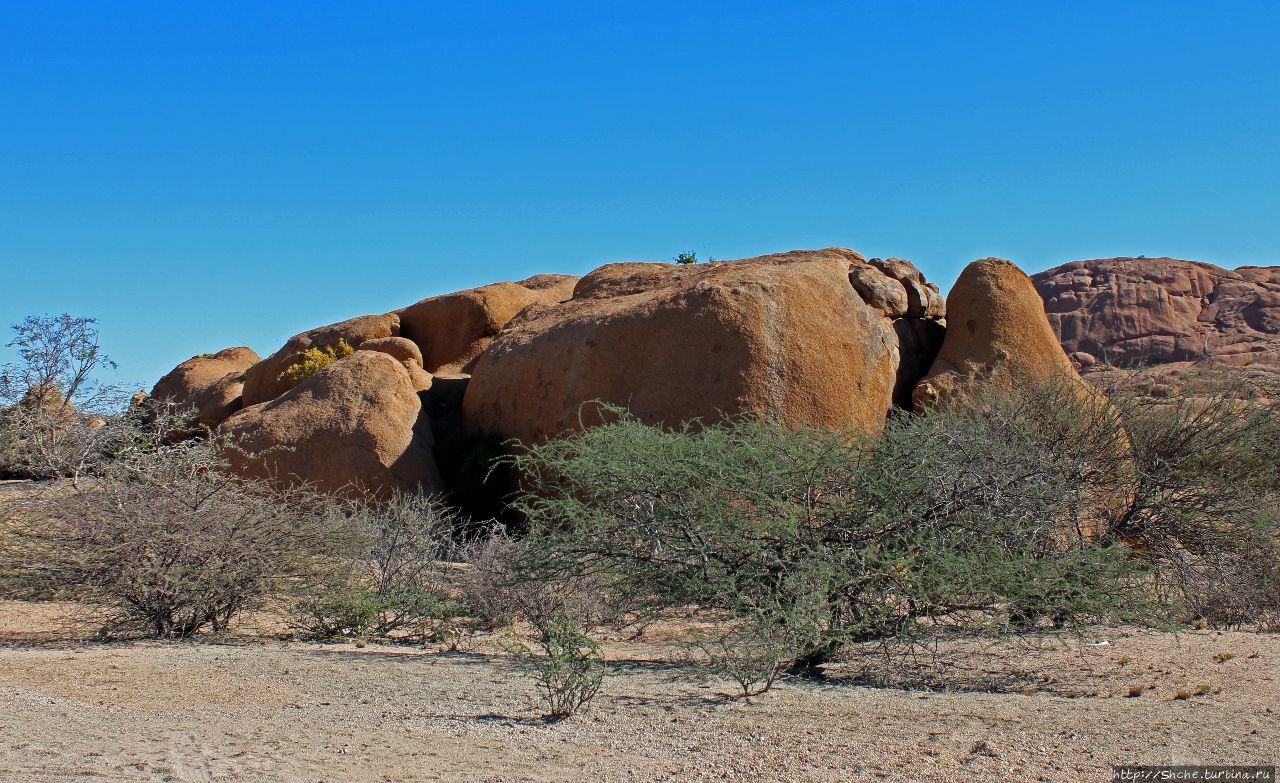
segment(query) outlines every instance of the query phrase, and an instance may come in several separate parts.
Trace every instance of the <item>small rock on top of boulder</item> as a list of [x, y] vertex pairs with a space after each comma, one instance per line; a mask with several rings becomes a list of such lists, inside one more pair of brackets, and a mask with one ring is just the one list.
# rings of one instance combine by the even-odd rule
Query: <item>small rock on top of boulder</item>
[[410, 375], [416, 391], [425, 392], [431, 388], [433, 380], [432, 375], [423, 369], [421, 352], [417, 345], [404, 337], [387, 337], [364, 341], [360, 346], [360, 351], [374, 351], [384, 353], [391, 356], [401, 362]]

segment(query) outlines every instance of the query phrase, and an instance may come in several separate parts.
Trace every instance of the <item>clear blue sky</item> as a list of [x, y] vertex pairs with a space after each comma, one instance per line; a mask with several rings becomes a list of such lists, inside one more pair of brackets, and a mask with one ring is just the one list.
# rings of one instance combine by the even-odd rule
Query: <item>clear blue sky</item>
[[124, 379], [146, 385], [190, 355], [246, 343], [265, 355], [300, 329], [397, 307], [437, 293], [543, 272], [581, 273], [610, 260], [664, 260], [685, 249], [721, 259], [835, 245], [912, 259], [945, 288], [972, 258], [999, 254], [1035, 271], [1070, 260], [1117, 255], [1172, 255], [1228, 265], [1280, 262], [1280, 3], [1133, 2], [633, 3], [333, 3], [3, 3], [0, 27], [0, 319], [61, 310], [97, 317]]

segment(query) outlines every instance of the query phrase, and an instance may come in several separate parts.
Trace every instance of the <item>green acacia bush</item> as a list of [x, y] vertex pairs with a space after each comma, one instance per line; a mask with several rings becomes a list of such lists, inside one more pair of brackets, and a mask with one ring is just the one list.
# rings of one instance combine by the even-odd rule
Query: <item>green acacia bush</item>
[[546, 718], [556, 720], [567, 718], [585, 709], [599, 692], [606, 672], [599, 646], [583, 629], [580, 620], [571, 614], [560, 614], [539, 623], [534, 647], [518, 642], [512, 650], [520, 660], [525, 673], [532, 678], [535, 686], [547, 707]]
[[1009, 394], [992, 390], [925, 415], [893, 417], [880, 438], [814, 430], [793, 431], [750, 419], [670, 430], [645, 425], [619, 409], [610, 411], [613, 422], [567, 439], [532, 446], [513, 459], [531, 488], [517, 503], [529, 521], [529, 534], [519, 546], [519, 571], [533, 581], [590, 575], [618, 594], [635, 596], [649, 611], [692, 606], [715, 613], [740, 629], [735, 651], [773, 660], [773, 668], [752, 681], [768, 683], [781, 667], [812, 668], [832, 660], [844, 643], [880, 639], [917, 640], [939, 632], [1006, 633], [1039, 625], [1145, 618], [1155, 610], [1137, 596], [1144, 564], [1095, 531], [1106, 524], [1107, 502], [1122, 478], [1114, 416], [1102, 406], [1084, 402], [1065, 385]]

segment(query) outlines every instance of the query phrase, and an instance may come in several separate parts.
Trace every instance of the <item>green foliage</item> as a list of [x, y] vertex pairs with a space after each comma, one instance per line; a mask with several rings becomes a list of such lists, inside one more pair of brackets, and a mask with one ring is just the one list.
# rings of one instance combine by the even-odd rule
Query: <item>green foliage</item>
[[681, 265], [691, 265], [696, 263], [697, 261], [696, 253], [692, 251], [685, 251], [676, 255], [673, 259], [674, 263]]
[[513, 651], [520, 657], [524, 671], [532, 678], [547, 707], [546, 718], [558, 720], [572, 716], [588, 706], [601, 687], [605, 671], [598, 644], [586, 634], [577, 620], [566, 614], [549, 620], [540, 626], [536, 652], [521, 643]]
[[356, 350], [342, 338], [335, 345], [321, 349], [314, 347], [309, 348], [304, 351], [300, 360], [286, 367], [279, 375], [280, 379], [290, 384], [295, 385], [318, 372], [339, 359], [349, 356]]
[[[749, 640], [776, 639], [779, 660], [807, 667], [828, 661], [845, 642], [888, 638], [914, 640], [948, 629], [971, 633], [998, 633], [1043, 623], [1062, 625], [1097, 619], [1142, 619], [1151, 608], [1132, 591], [1138, 563], [1117, 546], [1093, 542], [1084, 532], [1115, 480], [1114, 441], [1099, 410], [1085, 410], [1077, 398], [1062, 390], [1045, 390], [956, 402], [943, 411], [892, 419], [880, 439], [814, 430], [793, 431], [748, 419], [668, 430], [645, 425], [620, 410], [611, 410], [613, 423], [588, 430], [575, 438], [536, 445], [514, 459], [531, 488], [517, 503], [531, 526], [521, 554], [521, 571], [533, 579], [592, 574], [621, 595], [641, 596], [651, 610], [694, 605], [741, 623]], [[1062, 409], [1046, 417], [1045, 405]]]
[[461, 618], [465, 610], [463, 605], [436, 591], [402, 588], [384, 592], [367, 588], [349, 586], [331, 590], [320, 591], [302, 598], [297, 608], [300, 629], [315, 638], [387, 636], [393, 632], [407, 629], [406, 637], [415, 640], [438, 641], [445, 637], [451, 629], [449, 624]]

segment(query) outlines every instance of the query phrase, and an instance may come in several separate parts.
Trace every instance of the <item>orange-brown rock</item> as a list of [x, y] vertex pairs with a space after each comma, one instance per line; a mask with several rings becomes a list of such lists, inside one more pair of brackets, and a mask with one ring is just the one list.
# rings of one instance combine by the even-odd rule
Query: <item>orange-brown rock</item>
[[970, 263], [961, 274], [946, 299], [947, 327], [941, 348], [928, 374], [915, 388], [912, 396], [917, 411], [933, 406], [979, 382], [989, 382], [1011, 388], [1017, 385], [1054, 382], [1060, 378], [1079, 380], [1050, 325], [1031, 279], [1010, 261], [988, 258]]
[[577, 278], [571, 276], [543, 274], [516, 283], [504, 282], [426, 299], [399, 311], [403, 336], [415, 342], [421, 349], [424, 368], [433, 373], [452, 374], [470, 372], [476, 360], [498, 333], [520, 312], [532, 304], [552, 304], [570, 298]]
[[387, 354], [398, 360], [409, 373], [414, 384], [415, 391], [422, 392], [429, 390], [432, 385], [432, 375], [423, 369], [421, 352], [417, 345], [404, 337], [387, 337], [364, 341], [360, 346], [361, 351], [375, 351]]
[[50, 383], [33, 386], [27, 389], [18, 403], [19, 408], [41, 417], [45, 417], [70, 420], [76, 416], [75, 406], [57, 385]]
[[276, 399], [294, 384], [284, 374], [289, 367], [302, 361], [307, 350], [313, 348], [320, 350], [338, 347], [340, 341], [355, 349], [368, 340], [396, 336], [400, 333], [400, 319], [394, 314], [364, 316], [310, 330], [294, 336], [280, 349], [252, 368], [245, 381], [243, 392], [243, 403], [246, 407]]
[[260, 361], [260, 357], [248, 347], [233, 347], [211, 354], [196, 356], [183, 362], [157, 382], [148, 398], [159, 404], [170, 404], [181, 410], [194, 412], [198, 424], [213, 429], [241, 408], [243, 377], [248, 370]]
[[220, 427], [247, 453], [228, 452], [233, 468], [249, 476], [308, 484], [324, 492], [353, 494], [367, 492], [383, 497], [395, 490], [437, 492], [442, 488], [432, 453], [431, 430], [420, 422], [421, 402], [405, 366], [387, 353], [361, 350], [320, 370], [274, 400], [244, 408]]
[[1032, 276], [1055, 332], [1068, 353], [1089, 355], [1099, 361], [1124, 367], [1189, 361], [1240, 366], [1257, 366], [1280, 371], [1280, 267], [1242, 267], [1233, 271], [1203, 263], [1166, 258], [1113, 258], [1070, 263]]
[[[672, 425], [693, 419], [710, 420], [751, 411], [788, 426], [849, 426], [872, 432], [883, 427], [903, 365], [896, 321], [904, 317], [910, 301], [901, 282], [848, 249], [795, 252], [744, 260], [683, 266], [664, 264], [609, 264], [578, 280], [572, 300], [559, 304], [529, 306], [502, 331], [476, 363], [463, 403], [465, 424], [472, 432], [493, 432], [531, 443], [578, 427], [581, 412], [588, 424], [595, 420], [583, 404], [594, 399], [626, 407], [642, 421]], [[851, 274], [889, 293], [864, 299], [851, 280]], [[913, 344], [910, 351], [937, 349]], [[919, 278], [922, 290], [933, 290]]]

